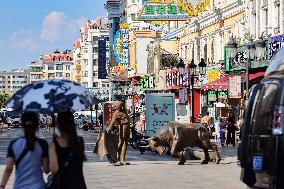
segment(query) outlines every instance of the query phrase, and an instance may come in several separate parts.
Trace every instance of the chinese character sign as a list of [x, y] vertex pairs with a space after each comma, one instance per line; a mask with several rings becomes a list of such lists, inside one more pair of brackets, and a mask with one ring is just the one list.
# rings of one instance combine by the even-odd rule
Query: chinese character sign
[[167, 122], [175, 120], [175, 101], [174, 103], [175, 94], [171, 93], [159, 93], [154, 94], [146, 94], [146, 116], [147, 132], [148, 134], [152, 134], [150, 130], [152, 130], [156, 131], [163, 126]]
[[230, 76], [229, 79], [229, 98], [241, 98], [241, 76]]
[[185, 11], [174, 2], [158, 1], [149, 1], [145, 3], [144, 3], [143, 7], [138, 16], [137, 20], [140, 21], [142, 20], [147, 21], [154, 21], [152, 20], [159, 21], [165, 21], [176, 20], [180, 20], [180, 21], [189, 19], [190, 17]]

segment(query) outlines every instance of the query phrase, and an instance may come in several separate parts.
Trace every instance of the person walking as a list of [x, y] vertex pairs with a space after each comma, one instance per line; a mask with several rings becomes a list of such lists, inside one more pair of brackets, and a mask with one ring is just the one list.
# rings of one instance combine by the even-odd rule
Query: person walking
[[235, 145], [235, 133], [236, 129], [235, 124], [236, 120], [235, 116], [233, 112], [230, 112], [228, 117], [227, 120], [227, 138], [226, 145], [229, 146], [227, 145], [232, 144], [234, 147]]
[[9, 144], [7, 156], [8, 158], [5, 170], [1, 182], [0, 189], [4, 189], [7, 183], [15, 165], [16, 169], [16, 175], [13, 188], [16, 189], [45, 189], [45, 184], [43, 176], [43, 172], [47, 174], [49, 172], [48, 161], [48, 145], [46, 141], [42, 139], [36, 138], [36, 132], [39, 126], [39, 117], [37, 113], [29, 112], [24, 112], [21, 117], [21, 124], [24, 130], [24, 137], [21, 137], [14, 140]]
[[218, 138], [220, 138], [221, 146], [224, 147], [225, 139], [226, 125], [226, 124], [222, 118], [220, 118], [219, 123], [219, 133], [220, 137]]
[[60, 174], [60, 184], [59, 189], [87, 189], [83, 173], [83, 162], [87, 160], [84, 151], [84, 142], [82, 137], [77, 137], [76, 126], [74, 121], [74, 117], [72, 112], [64, 112], [62, 113], [58, 113], [57, 121], [58, 129], [60, 133], [60, 136], [54, 135], [53, 141], [49, 147], [49, 162], [50, 170], [52, 174], [56, 174], [56, 173]]

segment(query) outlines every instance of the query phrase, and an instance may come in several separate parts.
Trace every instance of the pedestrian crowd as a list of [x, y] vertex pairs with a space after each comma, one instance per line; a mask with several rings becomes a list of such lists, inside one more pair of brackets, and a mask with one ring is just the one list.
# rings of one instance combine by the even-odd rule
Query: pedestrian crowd
[[[54, 189], [58, 188], [63, 189], [85, 189], [86, 187], [83, 172], [83, 162], [86, 161], [86, 157], [84, 153], [84, 143], [83, 138], [77, 136], [76, 127], [73, 114], [69, 112], [58, 113], [56, 121], [60, 135], [54, 134], [52, 143], [48, 145], [46, 141], [35, 136], [40, 124], [40, 119], [37, 113], [31, 112], [24, 112], [21, 117], [21, 125], [24, 131], [24, 137], [21, 137], [14, 140], [9, 144], [7, 155], [7, 163], [0, 185], [0, 189], [4, 189], [15, 166], [15, 174], [14, 189]], [[44, 180], [43, 173], [50, 174], [49, 177], [47, 184]]]
[[208, 128], [210, 134], [212, 138], [215, 138], [217, 144], [221, 144], [222, 147], [231, 145], [234, 146], [236, 145], [236, 137], [239, 133], [238, 132], [240, 129], [242, 123], [241, 122], [241, 118], [237, 120], [233, 112], [229, 112], [228, 116], [225, 118], [220, 117], [215, 123], [214, 125], [212, 122], [212, 118], [210, 117], [208, 111], [205, 116], [202, 119], [202, 124], [207, 128]]

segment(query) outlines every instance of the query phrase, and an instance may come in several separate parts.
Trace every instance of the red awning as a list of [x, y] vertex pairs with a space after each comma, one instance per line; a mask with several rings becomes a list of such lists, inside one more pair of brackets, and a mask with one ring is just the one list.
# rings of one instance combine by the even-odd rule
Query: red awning
[[[228, 90], [228, 78], [230, 77], [226, 76], [224, 77], [209, 83], [202, 85], [202, 90]], [[253, 80], [259, 77], [260, 77], [264, 76], [265, 72], [259, 72], [255, 73], [249, 74], [249, 80]], [[246, 79], [246, 75], [244, 75], [244, 80]]]
[[[253, 80], [259, 77], [260, 77], [264, 76], [265, 72], [256, 72], [258, 73], [249, 74], [249, 80]], [[246, 75], [244, 75], [244, 79], [246, 79]]]
[[224, 77], [209, 83], [202, 85], [202, 87], [200, 87], [204, 90], [228, 90], [228, 76], [226, 76]]

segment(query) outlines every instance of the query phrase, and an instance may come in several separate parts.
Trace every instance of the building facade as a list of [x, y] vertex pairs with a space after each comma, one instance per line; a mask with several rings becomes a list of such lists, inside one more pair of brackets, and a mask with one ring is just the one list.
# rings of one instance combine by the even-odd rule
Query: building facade
[[0, 91], [1, 91], [10, 95], [14, 93], [18, 90], [22, 88], [29, 83], [29, 72], [28, 70], [16, 69], [17, 70], [1, 71], [0, 72]]
[[[79, 48], [76, 48], [75, 51], [76, 62], [81, 65], [81, 84], [87, 88], [94, 88], [107, 87], [109, 86], [107, 76], [109, 62], [110, 58], [109, 47], [109, 26], [107, 18], [99, 18], [96, 20], [89, 20], [85, 26], [81, 28], [80, 37], [80, 43]], [[80, 51], [78, 50], [80, 47]]]
[[44, 78], [44, 74], [43, 69], [44, 71], [44, 67], [41, 57], [39, 60], [33, 61], [32, 61], [29, 66], [28, 64], [30, 83], [31, 83], [41, 80], [45, 79]]
[[246, 0], [246, 4], [248, 5], [246, 8], [246, 14], [247, 24], [248, 26], [247, 31], [253, 38], [257, 38], [261, 36], [268, 36], [282, 34], [284, 33], [284, 0]]

